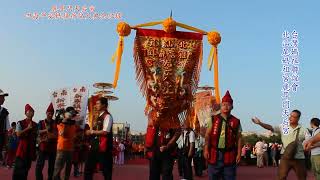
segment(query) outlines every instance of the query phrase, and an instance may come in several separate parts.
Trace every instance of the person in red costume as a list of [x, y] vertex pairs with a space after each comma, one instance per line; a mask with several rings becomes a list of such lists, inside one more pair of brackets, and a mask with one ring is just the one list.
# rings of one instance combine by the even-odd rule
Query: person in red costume
[[112, 156], [113, 142], [113, 134], [112, 130], [113, 124], [113, 118], [108, 109], [108, 98], [102, 97], [96, 102], [96, 107], [100, 114], [95, 123], [93, 129], [85, 131], [86, 135], [91, 136], [92, 140], [87, 160], [85, 163], [85, 167], [84, 180], [92, 180], [94, 175], [94, 171], [97, 163], [101, 163], [103, 175], [105, 180], [111, 180], [112, 178], [113, 160]]
[[45, 160], [48, 159], [48, 180], [52, 180], [55, 162], [57, 147], [58, 132], [57, 127], [57, 123], [52, 119], [54, 114], [54, 110], [53, 105], [51, 102], [46, 111], [46, 119], [42, 120], [39, 121], [38, 126], [39, 146], [39, 150], [38, 157], [36, 165], [36, 180], [43, 180], [43, 176], [42, 171], [44, 167], [45, 163]]
[[[156, 112], [150, 111], [148, 119], [148, 125], [146, 135], [146, 141], [145, 145], [146, 149], [146, 155], [149, 160], [149, 180], [160, 180], [160, 176], [162, 175], [162, 180], [173, 180], [173, 176], [172, 172], [174, 163], [174, 157], [176, 150], [176, 140], [180, 137], [181, 133], [181, 128], [162, 128], [159, 123], [154, 121], [152, 117]], [[179, 118], [177, 117], [171, 117], [174, 118]]]
[[241, 134], [242, 130], [240, 120], [231, 114], [233, 107], [233, 100], [228, 90], [221, 101], [221, 109], [219, 114], [212, 116], [212, 120], [209, 124], [206, 132], [205, 139], [204, 157], [208, 160], [208, 167], [209, 179], [212, 180], [216, 179], [235, 180], [236, 178], [236, 165], [240, 162], [241, 156], [241, 149], [242, 145], [241, 140]]
[[17, 147], [18, 139], [16, 135], [16, 122], [12, 122], [11, 125], [12, 128], [8, 131], [8, 144], [7, 149], [6, 164], [8, 168], [11, 168], [13, 164], [13, 160], [14, 162]]
[[33, 121], [34, 111], [34, 110], [28, 103], [25, 107], [25, 113], [26, 117], [24, 120], [18, 121], [17, 126], [17, 135], [19, 139], [19, 142], [16, 154], [15, 166], [14, 167], [12, 180], [27, 180], [29, 170], [31, 166], [32, 160], [33, 162], [36, 158], [36, 150], [37, 128], [37, 124]]

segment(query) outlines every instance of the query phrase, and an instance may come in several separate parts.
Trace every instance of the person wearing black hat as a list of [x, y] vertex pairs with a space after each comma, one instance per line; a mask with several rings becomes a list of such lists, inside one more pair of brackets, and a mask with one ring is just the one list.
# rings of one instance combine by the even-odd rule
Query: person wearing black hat
[[1, 106], [3, 105], [5, 101], [5, 97], [8, 96], [8, 93], [3, 92], [0, 88], [0, 160], [4, 160], [2, 156], [2, 150], [5, 142], [7, 131], [9, 130], [10, 126], [9, 117], [9, 113], [7, 109]]
[[64, 113], [64, 118], [61, 123], [57, 125], [58, 133], [58, 137], [57, 152], [54, 169], [53, 178], [55, 180], [60, 180], [60, 174], [66, 163], [66, 165], [64, 179], [64, 180], [68, 180], [69, 179], [72, 165], [72, 158], [74, 147], [74, 139], [76, 135], [77, 128], [79, 128], [74, 119], [76, 116], [78, 112], [72, 107], [67, 107]]

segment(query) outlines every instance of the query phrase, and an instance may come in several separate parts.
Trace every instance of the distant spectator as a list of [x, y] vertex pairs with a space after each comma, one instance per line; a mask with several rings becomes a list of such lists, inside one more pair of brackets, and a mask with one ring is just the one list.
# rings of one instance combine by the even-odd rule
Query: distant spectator
[[263, 139], [263, 162], [265, 166], [268, 166], [268, 145]]
[[8, 143], [6, 159], [6, 164], [8, 168], [11, 168], [13, 164], [13, 160], [14, 161], [17, 148], [18, 143], [18, 139], [16, 133], [16, 122], [12, 122], [11, 124], [11, 128], [8, 132]]
[[242, 148], [241, 155], [242, 159], [245, 159], [246, 153], [246, 146], [245, 144]]
[[251, 145], [248, 143], [247, 142], [245, 149], [246, 147], [246, 151], [245, 156], [247, 160], [251, 159], [251, 154], [252, 150], [251, 149]]
[[255, 148], [255, 150], [257, 158], [257, 167], [259, 168], [263, 168], [264, 166], [263, 160], [264, 154], [264, 144], [261, 139], [256, 143]]
[[125, 157], [124, 153], [125, 149], [125, 144], [124, 146], [123, 141], [120, 141], [119, 146], [119, 156], [118, 163], [116, 164], [120, 165], [124, 165], [124, 155]]
[[[320, 178], [320, 143], [316, 143], [312, 146], [311, 151], [311, 160], [312, 170], [317, 180], [319, 180]], [[320, 130], [319, 126], [320, 124], [320, 120], [317, 118], [313, 118], [310, 123], [312, 130], [311, 134], [306, 134], [306, 139], [304, 142], [304, 143], [310, 139], [318, 134], [320, 134]]]
[[273, 166], [276, 167], [277, 165], [277, 160], [276, 159], [278, 148], [276, 143], [273, 143], [271, 146], [271, 154]]

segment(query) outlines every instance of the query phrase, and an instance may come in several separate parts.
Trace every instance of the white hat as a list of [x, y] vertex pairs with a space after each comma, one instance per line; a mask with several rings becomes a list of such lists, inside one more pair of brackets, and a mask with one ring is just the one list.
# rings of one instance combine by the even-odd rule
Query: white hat
[[3, 92], [0, 88], [0, 96], [8, 96], [10, 94]]

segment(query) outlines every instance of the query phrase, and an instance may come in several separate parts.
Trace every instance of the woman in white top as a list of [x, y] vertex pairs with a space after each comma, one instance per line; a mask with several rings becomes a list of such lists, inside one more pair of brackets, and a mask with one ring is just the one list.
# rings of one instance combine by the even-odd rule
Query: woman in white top
[[262, 168], [264, 165], [263, 161], [264, 151], [264, 143], [260, 140], [256, 143], [255, 148], [255, 150], [257, 158], [257, 166], [258, 168]]
[[[317, 180], [320, 180], [320, 143], [315, 143], [317, 144], [314, 144], [311, 150], [311, 158], [312, 170]], [[313, 131], [309, 134], [310, 133], [306, 133], [305, 141], [302, 143], [304, 143], [316, 135], [320, 133], [320, 129], [319, 126], [320, 124], [320, 120], [317, 118], [313, 118], [310, 123], [312, 130]]]

